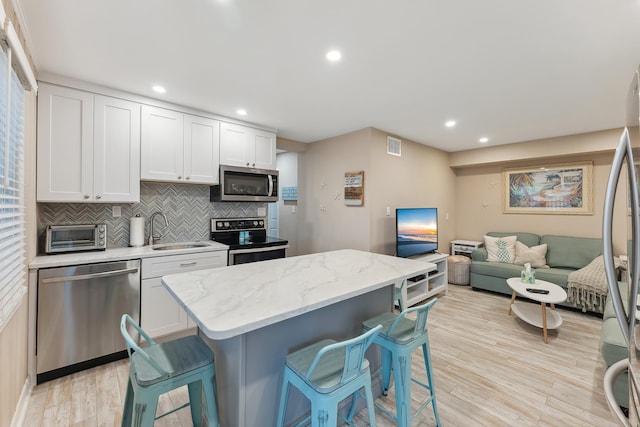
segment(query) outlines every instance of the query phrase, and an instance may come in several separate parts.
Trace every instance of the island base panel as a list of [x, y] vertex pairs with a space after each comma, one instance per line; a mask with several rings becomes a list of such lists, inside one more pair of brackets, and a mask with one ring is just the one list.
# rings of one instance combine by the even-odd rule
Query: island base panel
[[[383, 312], [392, 310], [394, 285], [390, 286], [288, 319], [233, 338], [217, 341], [200, 334], [214, 351], [220, 423], [222, 427], [241, 426], [263, 426], [275, 425], [286, 354], [324, 338], [346, 339], [360, 334], [363, 321]], [[309, 414], [310, 408], [308, 400], [293, 387], [288, 398], [286, 425]], [[366, 352], [372, 373], [380, 366], [380, 350], [373, 346]], [[372, 379], [374, 396], [382, 392]], [[365, 406], [363, 400], [358, 407]]]

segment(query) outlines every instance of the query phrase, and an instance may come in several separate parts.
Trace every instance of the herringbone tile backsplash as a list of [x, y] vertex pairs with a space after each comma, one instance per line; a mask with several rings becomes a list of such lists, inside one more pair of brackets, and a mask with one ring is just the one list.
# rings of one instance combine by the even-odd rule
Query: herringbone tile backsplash
[[[141, 203], [123, 204], [114, 203], [106, 204], [78, 203], [39, 203], [39, 232], [41, 235], [47, 225], [60, 224], [106, 223], [108, 231], [107, 248], [124, 247], [129, 246], [129, 236], [130, 218], [137, 214], [146, 218], [145, 231], [145, 239], [149, 234], [149, 219], [154, 212], [162, 212], [168, 217], [169, 227], [165, 228], [161, 219], [156, 218], [156, 227], [154, 231], [162, 233], [162, 242], [182, 241], [209, 240], [210, 218], [231, 218], [256, 217], [258, 208], [266, 207], [266, 203], [240, 202], [209, 202], [209, 186], [202, 185], [174, 184], [141, 182]], [[112, 217], [112, 206], [121, 206], [122, 215], [116, 218]]]

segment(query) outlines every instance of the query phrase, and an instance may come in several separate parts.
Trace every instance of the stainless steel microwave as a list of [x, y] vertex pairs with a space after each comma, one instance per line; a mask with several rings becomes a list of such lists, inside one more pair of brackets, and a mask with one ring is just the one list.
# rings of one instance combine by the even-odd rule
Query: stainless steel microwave
[[211, 202], [228, 201], [278, 202], [278, 171], [274, 170], [269, 170], [222, 165], [220, 167], [220, 184], [211, 187], [210, 194], [210, 198]]
[[45, 234], [45, 253], [50, 254], [72, 252], [78, 251], [105, 250], [106, 248], [107, 235], [106, 224], [82, 224], [78, 225], [51, 225], [46, 227]]

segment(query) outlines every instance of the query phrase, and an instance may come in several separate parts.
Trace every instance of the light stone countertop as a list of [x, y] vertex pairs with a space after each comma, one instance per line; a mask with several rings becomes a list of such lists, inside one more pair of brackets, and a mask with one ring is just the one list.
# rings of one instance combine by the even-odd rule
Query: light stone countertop
[[[228, 246], [214, 241], [201, 241], [200, 243], [204, 243], [208, 246], [195, 248], [168, 250], [155, 250], [150, 246], [113, 248], [100, 251], [79, 252], [50, 255], [42, 255], [35, 257], [29, 265], [29, 270], [36, 270], [42, 268], [56, 267], [114, 261], [144, 258], [172, 255], [189, 254], [216, 251], [224, 251], [228, 250]], [[155, 246], [169, 244], [172, 242], [163, 242]]]
[[436, 264], [355, 250], [348, 249], [231, 266], [163, 276], [162, 282], [185, 309], [207, 337], [216, 340], [224, 340], [323, 307], [394, 284], [400, 285], [402, 280], [437, 269]]

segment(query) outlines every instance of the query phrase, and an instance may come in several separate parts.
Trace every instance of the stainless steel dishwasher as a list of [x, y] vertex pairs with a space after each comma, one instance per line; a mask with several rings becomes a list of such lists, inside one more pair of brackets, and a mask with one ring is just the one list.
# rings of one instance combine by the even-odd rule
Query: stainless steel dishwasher
[[140, 260], [135, 260], [41, 269], [38, 274], [36, 350], [36, 370], [38, 383], [125, 357], [126, 347], [119, 330], [121, 314], [128, 313], [139, 323], [140, 301]]

